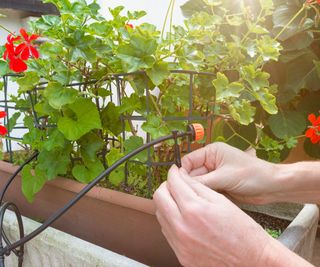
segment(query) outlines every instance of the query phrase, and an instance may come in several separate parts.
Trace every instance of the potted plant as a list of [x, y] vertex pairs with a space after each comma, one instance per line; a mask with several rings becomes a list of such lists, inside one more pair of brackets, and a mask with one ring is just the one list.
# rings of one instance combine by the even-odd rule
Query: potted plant
[[[175, 25], [165, 37], [151, 24], [132, 25], [131, 23], [143, 16], [144, 12], [128, 12], [126, 16], [122, 15], [123, 6], [111, 10], [112, 20], [107, 20], [99, 15], [99, 6], [95, 3], [50, 0], [59, 10], [60, 16], [45, 15], [31, 24], [31, 35], [22, 30], [19, 35], [10, 34], [4, 49], [5, 60], [0, 62], [2, 69], [9, 68], [22, 76], [14, 78], [19, 85], [19, 96], [15, 99], [16, 105], [24, 114], [24, 125], [29, 129], [23, 138], [23, 144], [39, 153], [37, 160], [23, 167], [21, 180], [15, 180], [15, 184], [22, 187], [23, 195], [10, 187], [7, 195], [19, 206], [25, 215], [35, 218], [46, 219], [85, 185], [74, 182], [88, 183], [119, 158], [152, 139], [168, 134], [171, 130], [184, 129], [187, 123], [200, 121], [207, 125], [207, 142], [222, 140], [243, 149], [256, 148], [258, 156], [278, 162], [289, 148], [295, 146], [297, 137], [306, 131], [306, 122], [290, 132], [272, 126], [279, 126], [278, 110], [281, 105], [277, 101], [278, 94], [274, 76], [267, 68], [276, 62], [281, 54], [282, 46], [271, 33], [270, 22], [274, 7], [271, 1], [261, 1], [256, 9], [226, 1], [190, 1], [182, 8], [188, 17], [185, 27]], [[99, 187], [94, 189], [54, 226], [58, 228], [146, 263], [171, 266], [178, 262], [162, 235], [154, 215], [153, 204], [150, 200]], [[153, 191], [166, 177], [166, 167], [151, 164], [161, 161], [170, 162], [174, 157], [171, 143], [166, 142], [144, 153], [140, 153], [134, 160], [119, 168], [103, 181], [102, 185], [141, 196], [151, 196]], [[16, 168], [7, 163], [1, 162], [5, 169], [1, 177], [8, 177]], [[47, 40], [37, 47], [35, 41], [41, 41], [40, 36]], [[306, 10], [316, 6], [315, 2], [304, 6]], [[286, 30], [291, 25], [289, 20], [282, 28]], [[137, 129], [135, 120], [141, 121], [142, 126]], [[182, 143], [181, 147], [190, 150], [190, 145]], [[55, 178], [59, 176], [74, 177], [70, 179]], [[277, 35], [281, 36], [285, 31], [278, 30]], [[295, 120], [287, 119], [291, 124], [296, 125]], [[9, 128], [13, 128], [14, 120], [10, 121]], [[24, 196], [34, 204], [24, 201]], [[83, 217], [85, 208], [89, 213]], [[229, 6], [234, 5], [239, 12]], [[66, 187], [66, 195], [61, 193]], [[116, 209], [116, 203], [122, 207]], [[149, 242], [140, 242], [142, 238]]]

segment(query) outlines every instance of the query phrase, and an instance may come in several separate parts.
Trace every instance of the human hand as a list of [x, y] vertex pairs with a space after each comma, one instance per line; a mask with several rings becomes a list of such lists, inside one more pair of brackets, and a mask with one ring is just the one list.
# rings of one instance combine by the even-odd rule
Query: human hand
[[275, 202], [281, 187], [277, 178], [277, 165], [259, 159], [233, 147], [223, 143], [214, 143], [205, 147], [195, 151], [185, 156], [182, 160], [182, 166], [190, 176], [213, 189], [224, 193], [236, 200], [243, 203], [260, 204]]
[[212, 190], [188, 176], [185, 171], [174, 166], [169, 170], [168, 181], [162, 184], [155, 193], [153, 198], [157, 209], [156, 214], [164, 235], [175, 252], [181, 264], [187, 267], [213, 266], [217, 267], [222, 266], [267, 266], [265, 254], [273, 247], [273, 242], [277, 242], [267, 235], [265, 231], [248, 216], [230, 201], [222, 195]]

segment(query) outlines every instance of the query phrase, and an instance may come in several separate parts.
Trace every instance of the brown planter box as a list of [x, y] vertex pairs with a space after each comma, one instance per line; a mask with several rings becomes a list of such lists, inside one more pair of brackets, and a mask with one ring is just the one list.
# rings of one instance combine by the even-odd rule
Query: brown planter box
[[[173, 251], [162, 234], [160, 226], [156, 219], [153, 201], [146, 199], [99, 187], [95, 187], [65, 214], [54, 223], [53, 227], [65, 232], [143, 263], [153, 266], [180, 266], [180, 265]], [[84, 185], [75, 181], [62, 178], [58, 178], [53, 181], [48, 182], [38, 194], [32, 204], [28, 203], [21, 192], [21, 177], [17, 177], [7, 192], [5, 200], [15, 203], [19, 208], [22, 214], [25, 216], [38, 221], [42, 221], [49, 217], [56, 211], [61, 208], [82, 189]], [[17, 167], [5, 162], [0, 161], [0, 189]]]
[[[99, 187], [95, 187], [63, 216], [54, 223], [53, 227], [97, 245], [151, 266], [172, 267], [180, 265], [174, 253], [162, 234], [160, 226], [156, 219], [153, 201], [146, 199]], [[17, 205], [23, 215], [32, 219], [42, 221], [49, 217], [56, 211], [61, 208], [85, 186], [75, 181], [59, 178], [46, 184], [41, 192], [37, 194], [35, 201], [31, 204], [26, 201], [21, 191], [21, 177], [18, 177], [9, 188], [5, 200], [13, 202]], [[280, 237], [279, 240], [290, 249], [308, 260], [311, 259], [319, 215], [316, 205], [305, 205], [289, 226]], [[0, 189], [17, 167], [0, 160]]]

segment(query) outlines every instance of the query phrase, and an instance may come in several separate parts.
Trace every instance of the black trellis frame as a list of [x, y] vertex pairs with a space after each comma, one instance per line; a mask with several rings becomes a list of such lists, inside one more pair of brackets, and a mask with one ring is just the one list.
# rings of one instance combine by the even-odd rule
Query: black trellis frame
[[[128, 77], [134, 78], [139, 75], [144, 77], [145, 89], [144, 88], [146, 103], [146, 113], [137, 115], [121, 115], [120, 118], [122, 127], [121, 140], [113, 136], [104, 141], [111, 141], [113, 145], [118, 142], [123, 149], [123, 142], [126, 140], [127, 136], [125, 128], [126, 122], [130, 121], [147, 122], [147, 116], [151, 114], [151, 106], [150, 99], [151, 93], [148, 84], [148, 77], [145, 71], [139, 71], [131, 73], [123, 73], [106, 75], [102, 80], [92, 80], [85, 82], [80, 82], [68, 84], [67, 87], [75, 88], [81, 91], [81, 87], [84, 86], [100, 83], [105, 83], [106, 88], [105, 89], [109, 91], [110, 95], [107, 103], [112, 102], [117, 106], [121, 106], [124, 95], [123, 92], [127, 92], [127, 84]], [[204, 122], [213, 121], [214, 117], [210, 114], [209, 109], [214, 110], [214, 105], [206, 108], [206, 116], [194, 116], [194, 109], [193, 101], [194, 97], [194, 84], [197, 77], [208, 77], [213, 79], [216, 75], [213, 73], [182, 70], [172, 70], [169, 75], [185, 75], [189, 81], [188, 92], [185, 92], [188, 94], [189, 104], [188, 111], [185, 116], [166, 116], [162, 118], [165, 122], [184, 121], [189, 125], [194, 122]], [[146, 174], [149, 195], [151, 194], [153, 177], [152, 172], [152, 168], [157, 167], [168, 167], [174, 164], [174, 161], [168, 161], [164, 162], [154, 161], [152, 157], [152, 148], [150, 147], [147, 151], [147, 158], [146, 162], [140, 162], [134, 159], [126, 161], [124, 170], [125, 180], [125, 184], [128, 185], [128, 164], [131, 163], [138, 164], [146, 166]], [[43, 82], [38, 84], [34, 89], [27, 92], [30, 102], [30, 106], [34, 119], [34, 126], [39, 129], [44, 129], [56, 127], [56, 125], [49, 124], [45, 119], [45, 117], [40, 117], [36, 111], [35, 106], [39, 100], [39, 92], [46, 88], [47, 83]], [[6, 125], [9, 121], [9, 114], [8, 110], [16, 108], [11, 105], [7, 95], [8, 93], [8, 80], [10, 76], [19, 77], [19, 75], [3, 76], [5, 98], [3, 102], [5, 110], [7, 111], [7, 116], [5, 120]], [[6, 144], [12, 162], [13, 154], [11, 140], [14, 139], [18, 140], [21, 138], [15, 137], [11, 137], [9, 132]], [[182, 153], [187, 153], [191, 151], [191, 142], [190, 138], [187, 138], [187, 149]], [[150, 133], [146, 133], [145, 136], [146, 144], [153, 140], [152, 139]], [[103, 163], [106, 169], [107, 165], [105, 160]], [[108, 153], [108, 149], [106, 149], [104, 154]], [[122, 87], [125, 83], [125, 88]]]
[[[196, 121], [206, 121], [210, 120], [212, 124], [214, 117], [212, 114], [208, 116], [194, 116], [193, 98], [194, 94], [194, 82], [196, 76], [215, 77], [215, 73], [205, 72], [201, 72], [186, 70], [170, 70], [171, 75], [180, 74], [189, 76], [189, 88], [188, 92], [189, 98], [189, 109], [187, 115], [178, 117], [168, 116], [161, 118], [165, 121], [186, 121], [188, 125]], [[150, 115], [150, 103], [149, 99], [150, 95], [150, 90], [148, 86], [148, 78], [146, 72], [142, 71], [138, 71], [133, 73], [122, 73], [113, 75], [113, 77], [116, 81], [117, 94], [118, 98], [118, 105], [121, 105], [122, 93], [121, 95], [122, 90], [120, 81], [125, 80], [127, 76], [132, 76], [143, 75], [145, 80], [146, 111], [146, 116]], [[147, 153], [147, 161], [143, 163], [133, 160], [128, 160], [125, 165], [125, 178], [126, 184], [128, 179], [128, 163], [132, 162], [138, 164], [143, 164], [147, 166], [148, 191], [151, 192], [152, 188], [152, 167], [161, 166], [170, 166], [176, 163], [175, 161], [163, 162], [157, 162], [152, 160], [151, 155], [151, 148], [148, 148]], [[124, 142], [126, 140], [125, 127], [125, 121], [135, 121], [146, 122], [147, 120], [145, 116], [141, 115], [133, 116], [127, 116], [121, 115], [122, 127], [122, 138]], [[187, 140], [187, 151], [183, 151], [188, 153], [191, 152], [191, 141], [189, 137]], [[146, 141], [148, 144], [151, 140], [151, 136], [150, 133], [146, 133]], [[209, 114], [208, 110], [208, 106], [206, 113]], [[213, 105], [212, 110], [214, 110], [214, 103]], [[215, 90], [214, 92], [214, 99], [215, 97]], [[209, 137], [209, 143], [211, 138]]]

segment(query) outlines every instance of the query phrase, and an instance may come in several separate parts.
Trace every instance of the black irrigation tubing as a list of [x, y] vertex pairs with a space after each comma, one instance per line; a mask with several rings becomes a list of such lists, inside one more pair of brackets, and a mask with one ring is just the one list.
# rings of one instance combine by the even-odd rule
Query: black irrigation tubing
[[[24, 236], [24, 230], [22, 218], [21, 214], [18, 208], [14, 203], [8, 202], [4, 204], [3, 204], [0, 209], [0, 229], [3, 229], [3, 225], [5, 213], [9, 207], [15, 214], [17, 219], [19, 230], [19, 235], [21, 240]], [[18, 267], [22, 267], [24, 252], [24, 244], [23, 242], [20, 246], [19, 244], [19, 249], [13, 248], [15, 249], [11, 249], [18, 258]], [[7, 245], [11, 244], [11, 243], [6, 235], [4, 231], [0, 231], [0, 250], [3, 249], [3, 245], [2, 240], [4, 240]], [[1, 254], [0, 257], [0, 267], [4, 267], [5, 255], [9, 254], [12, 251], [8, 251], [8, 253], [6, 254]]]
[[[172, 139], [180, 138], [190, 136], [194, 136], [194, 131], [189, 129], [185, 132], [176, 132], [164, 137], [157, 139], [145, 144], [144, 145], [129, 153], [125, 156], [117, 161], [107, 169], [98, 176], [91, 182], [87, 185], [71, 200], [63, 207], [51, 216], [40, 226], [32, 232], [12, 244], [8, 244], [5, 248], [0, 249], [0, 257], [4, 255], [8, 255], [11, 251], [21, 246], [32, 239], [43, 231], [47, 228], [58, 219], [65, 213], [74, 205], [100, 181], [107, 176], [118, 167], [131, 158], [138, 154], [144, 150], [149, 148], [159, 143]], [[11, 178], [7, 183], [1, 194], [1, 201], [2, 201], [4, 194], [14, 178], [14, 175], [18, 175], [18, 170], [23, 169], [20, 167]], [[28, 159], [28, 163], [38, 155], [35, 153], [32, 157]], [[24, 165], [28, 164], [26, 162]]]

